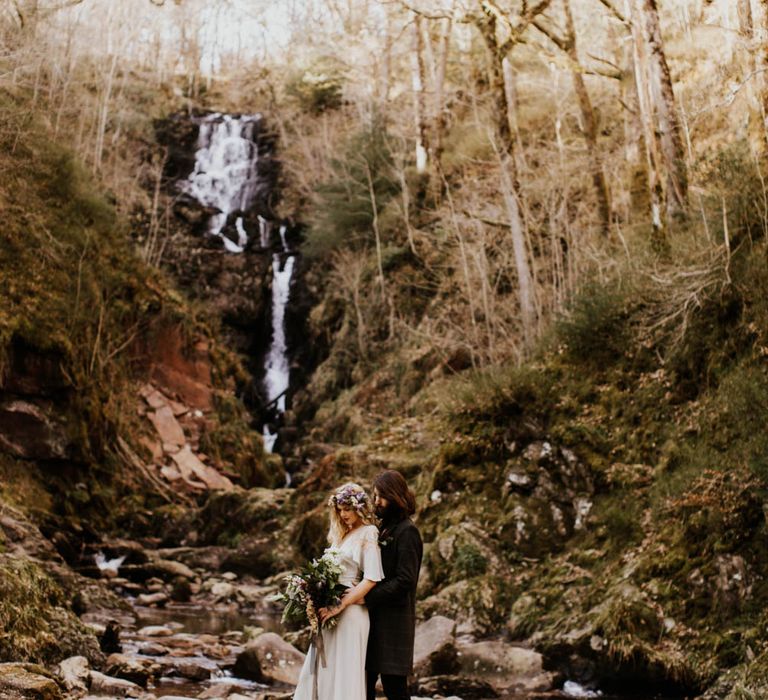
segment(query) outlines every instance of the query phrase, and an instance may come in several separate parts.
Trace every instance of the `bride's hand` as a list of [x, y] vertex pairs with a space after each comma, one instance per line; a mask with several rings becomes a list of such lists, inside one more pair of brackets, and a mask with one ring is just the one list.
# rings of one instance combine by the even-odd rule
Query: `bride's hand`
[[331, 608], [321, 608], [319, 611], [319, 615], [321, 623], [325, 624], [328, 620], [335, 616], [339, 614], [343, 611], [343, 606], [339, 605]]

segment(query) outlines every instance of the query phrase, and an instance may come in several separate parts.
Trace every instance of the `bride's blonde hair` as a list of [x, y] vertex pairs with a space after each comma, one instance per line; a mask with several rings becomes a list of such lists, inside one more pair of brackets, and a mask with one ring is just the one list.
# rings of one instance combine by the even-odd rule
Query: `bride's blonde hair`
[[330, 525], [328, 535], [328, 540], [332, 547], [338, 546], [348, 531], [339, 514], [339, 508], [355, 510], [365, 525], [375, 524], [370, 499], [364, 489], [359, 485], [353, 482], [348, 482], [338, 487], [330, 496], [328, 502], [330, 509]]

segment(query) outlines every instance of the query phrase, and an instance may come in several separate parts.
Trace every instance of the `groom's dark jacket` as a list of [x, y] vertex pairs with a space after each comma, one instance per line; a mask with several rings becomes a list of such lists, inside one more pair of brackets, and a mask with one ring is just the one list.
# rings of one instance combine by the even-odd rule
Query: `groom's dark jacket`
[[370, 672], [388, 675], [407, 675], [411, 672], [414, 652], [416, 588], [423, 554], [423, 545], [419, 531], [409, 518], [405, 517], [392, 523], [383, 523], [379, 537], [384, 575], [384, 580], [378, 583], [366, 596], [365, 601], [369, 611], [371, 623], [367, 650], [366, 669]]

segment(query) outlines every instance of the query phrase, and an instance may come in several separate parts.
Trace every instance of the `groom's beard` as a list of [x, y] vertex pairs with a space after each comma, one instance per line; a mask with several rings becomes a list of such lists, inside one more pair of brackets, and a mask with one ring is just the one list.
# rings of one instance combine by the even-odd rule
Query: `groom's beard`
[[386, 515], [388, 510], [389, 509], [379, 504], [376, 504], [374, 510], [376, 516], [382, 520], [386, 519]]

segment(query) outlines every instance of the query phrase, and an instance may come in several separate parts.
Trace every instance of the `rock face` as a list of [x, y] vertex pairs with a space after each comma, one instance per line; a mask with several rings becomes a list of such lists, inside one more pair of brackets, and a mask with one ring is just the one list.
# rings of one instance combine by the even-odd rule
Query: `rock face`
[[13, 341], [7, 349], [7, 370], [0, 375], [0, 452], [6, 452], [18, 458], [38, 460], [59, 460], [68, 458], [71, 449], [67, 416], [70, 391], [61, 369], [62, 357], [55, 353], [49, 353], [31, 348], [21, 341]]
[[52, 460], [66, 458], [68, 453], [68, 444], [65, 427], [60, 423], [51, 406], [38, 401], [34, 403], [30, 401], [18, 399], [12, 399], [0, 402], [0, 448], [17, 457], [28, 459]]
[[234, 669], [235, 675], [261, 681], [286, 683], [292, 685], [297, 684], [305, 655], [274, 633], [264, 633], [248, 644], [246, 648], [237, 658]]
[[62, 696], [60, 688], [54, 679], [42, 668], [33, 664], [9, 663], [1, 663], [0, 668], [0, 696], [5, 700], [61, 700]]
[[547, 690], [553, 687], [555, 679], [553, 675], [543, 670], [543, 657], [535, 651], [501, 641], [488, 640], [460, 645], [459, 654], [461, 670], [464, 674], [477, 676], [489, 682], [498, 690], [507, 690], [511, 689], [530, 692]]
[[546, 440], [538, 440], [530, 443], [508, 461], [505, 486], [505, 509], [510, 515], [502, 535], [518, 552], [530, 556], [538, 556], [543, 552], [555, 549], [568, 537], [585, 526], [592, 505], [591, 498], [594, 491], [593, 479], [587, 466], [580, 462], [572, 451]]
[[417, 626], [415, 639], [414, 658], [414, 675], [420, 677], [454, 673], [459, 666], [455, 640], [456, 622], [446, 617], [437, 615]]
[[59, 665], [59, 674], [66, 690], [76, 693], [80, 693], [84, 694], [87, 691], [90, 674], [89, 662], [85, 657], [79, 656], [75, 656], [64, 660]]

